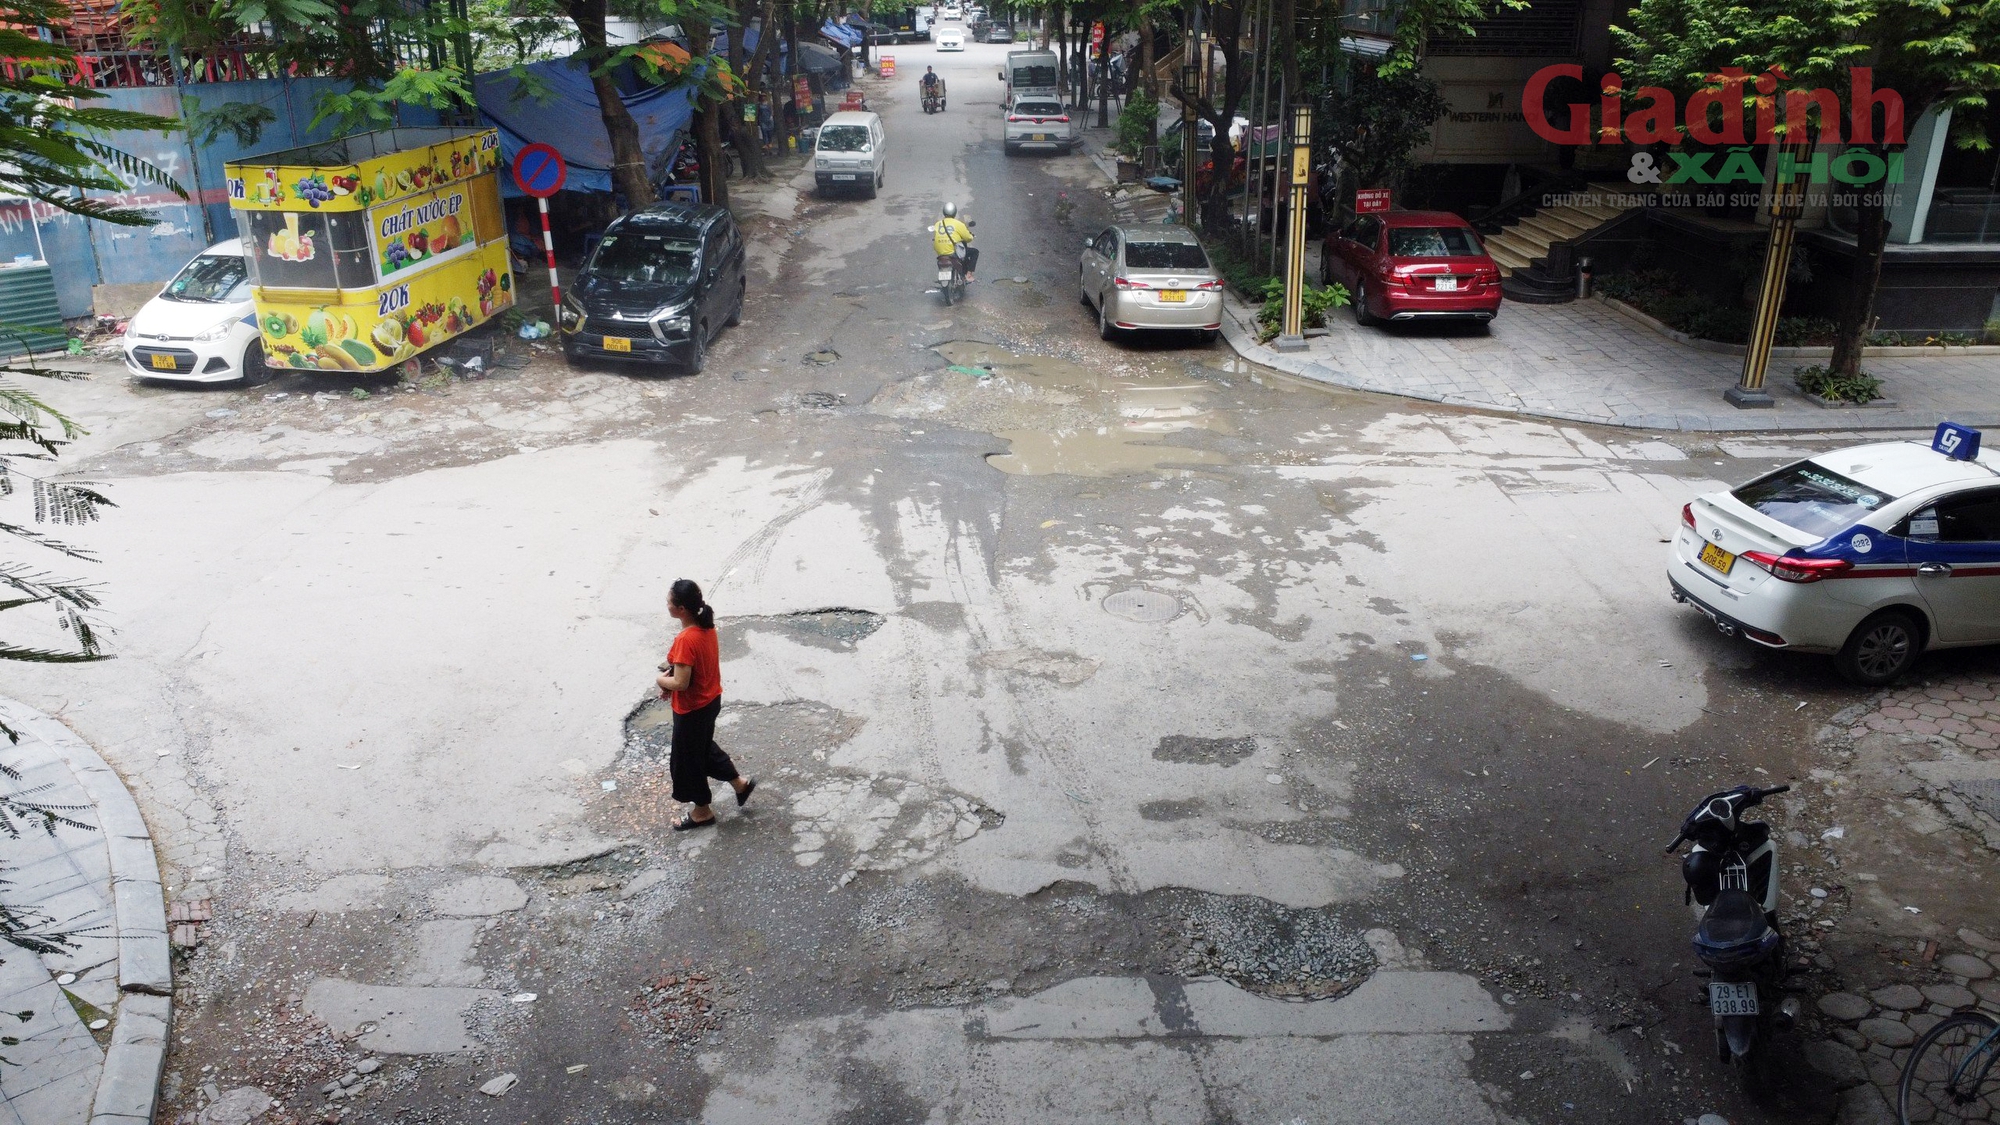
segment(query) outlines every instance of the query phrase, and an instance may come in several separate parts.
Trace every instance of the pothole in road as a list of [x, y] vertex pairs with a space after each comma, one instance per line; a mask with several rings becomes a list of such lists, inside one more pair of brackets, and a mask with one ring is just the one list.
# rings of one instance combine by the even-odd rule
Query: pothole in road
[[940, 420], [1007, 439], [1009, 451], [987, 458], [999, 470], [1016, 475], [1110, 476], [1226, 464], [1229, 458], [1215, 451], [1159, 443], [1164, 436], [1189, 431], [1235, 433], [1233, 422], [1208, 404], [1214, 389], [1206, 382], [1138, 357], [1094, 368], [1051, 357], [1024, 355], [998, 345], [975, 341], [950, 341], [933, 349], [952, 366], [886, 387], [871, 404], [874, 410], [895, 417]]
[[1176, 895], [1181, 911], [1181, 935], [1187, 943], [1177, 970], [1186, 977], [1215, 975], [1252, 991], [1291, 998], [1321, 999], [1346, 994], [1369, 976], [1376, 967], [1374, 954], [1366, 939], [1327, 909], [1290, 909], [1260, 898]]
[[845, 404], [845, 396], [839, 393], [823, 391], [803, 391], [786, 396], [781, 402], [781, 409], [793, 411], [833, 411]]
[[841, 607], [831, 607], [778, 615], [731, 618], [724, 636], [737, 635], [733, 643], [725, 641], [723, 655], [726, 660], [747, 651], [742, 645], [741, 635], [757, 632], [777, 634], [798, 643], [835, 651], [853, 651], [858, 643], [879, 629], [885, 620], [883, 615], [870, 611]]
[[1210, 738], [1181, 735], [1170, 735], [1162, 738], [1152, 753], [1153, 759], [1173, 763], [1230, 766], [1246, 759], [1255, 753], [1257, 746], [1253, 737], [1223, 738]]
[[1115, 616], [1139, 623], [1164, 624], [1180, 616], [1184, 607], [1179, 599], [1171, 595], [1144, 588], [1132, 588], [1113, 592], [1105, 597], [1100, 604], [1105, 611]]
[[837, 351], [830, 349], [821, 349], [806, 353], [803, 357], [803, 362], [814, 365], [830, 365], [838, 361], [841, 357]]

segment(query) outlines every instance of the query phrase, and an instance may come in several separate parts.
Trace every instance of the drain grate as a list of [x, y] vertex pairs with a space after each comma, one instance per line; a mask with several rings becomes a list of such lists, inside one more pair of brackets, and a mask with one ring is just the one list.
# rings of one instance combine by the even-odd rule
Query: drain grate
[[1115, 616], [1140, 623], [1167, 623], [1178, 617], [1184, 611], [1180, 600], [1174, 596], [1144, 588], [1133, 588], [1114, 592], [1106, 597], [1101, 604], [1104, 609]]

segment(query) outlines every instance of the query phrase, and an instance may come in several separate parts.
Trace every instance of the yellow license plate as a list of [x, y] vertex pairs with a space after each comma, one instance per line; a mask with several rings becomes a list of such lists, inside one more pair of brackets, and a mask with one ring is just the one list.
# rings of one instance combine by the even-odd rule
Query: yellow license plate
[[1729, 574], [1737, 556], [1711, 543], [1704, 543], [1698, 557], [1702, 562], [1723, 575]]
[[1163, 302], [1185, 303], [1187, 299], [1187, 292], [1183, 290], [1160, 290], [1159, 299]]
[[632, 343], [630, 339], [626, 338], [606, 336], [603, 341], [605, 350], [615, 352], [624, 352], [629, 353], [632, 349]]
[[177, 364], [173, 356], [158, 354], [149, 357], [152, 368], [172, 371], [177, 369]]
[[1043, 142], [1047, 140], [1047, 134], [1038, 133], [1031, 136], [1031, 141], [1036, 142]]

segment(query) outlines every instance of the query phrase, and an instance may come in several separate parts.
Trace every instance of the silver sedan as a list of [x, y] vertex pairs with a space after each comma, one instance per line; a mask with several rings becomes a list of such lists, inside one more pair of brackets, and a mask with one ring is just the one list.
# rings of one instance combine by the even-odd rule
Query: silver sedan
[[1100, 337], [1109, 340], [1128, 330], [1198, 330], [1206, 342], [1220, 335], [1224, 284], [1197, 240], [1185, 227], [1171, 224], [1138, 224], [1110, 227], [1086, 243], [1080, 259], [1079, 281], [1082, 301], [1097, 311]]

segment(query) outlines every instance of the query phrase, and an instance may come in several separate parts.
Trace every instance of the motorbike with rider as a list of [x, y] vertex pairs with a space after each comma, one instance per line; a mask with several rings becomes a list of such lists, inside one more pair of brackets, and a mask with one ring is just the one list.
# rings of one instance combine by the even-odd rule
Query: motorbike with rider
[[974, 236], [970, 228], [973, 224], [958, 218], [955, 202], [944, 202], [940, 219], [929, 228], [933, 236], [938, 269], [938, 285], [947, 305], [951, 304], [962, 294], [966, 284], [972, 280], [979, 251], [971, 245]]
[[934, 72], [934, 68], [928, 66], [920, 81], [923, 111], [928, 114], [944, 111], [946, 103], [946, 89], [944, 80]]

